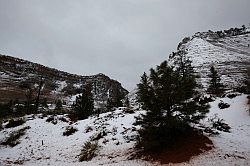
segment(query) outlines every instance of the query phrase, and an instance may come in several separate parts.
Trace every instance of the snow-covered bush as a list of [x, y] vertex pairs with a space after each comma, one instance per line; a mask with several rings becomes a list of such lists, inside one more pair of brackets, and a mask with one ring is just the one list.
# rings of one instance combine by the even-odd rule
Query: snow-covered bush
[[226, 123], [225, 124], [225, 120], [223, 119], [219, 118], [217, 114], [216, 114], [211, 118], [209, 120], [210, 124], [211, 122], [212, 128], [213, 128], [220, 131], [226, 132], [230, 132], [231, 127]]
[[46, 122], [49, 122], [55, 125], [57, 124], [57, 120], [56, 116], [52, 116], [54, 115], [50, 116], [46, 119]]
[[62, 117], [57, 118], [60, 120], [60, 121], [68, 123], [70, 121], [68, 119], [62, 116]]
[[77, 130], [78, 132], [78, 129], [72, 126], [67, 126], [64, 132], [63, 131], [63, 136], [68, 136], [74, 134]]
[[10, 119], [6, 125], [5, 127], [8, 128], [19, 126], [25, 123], [25, 120], [22, 118], [18, 118], [16, 119]]
[[91, 126], [87, 126], [85, 129], [85, 133], [87, 133], [93, 131], [93, 128]]
[[27, 126], [23, 128], [16, 131], [11, 132], [7, 138], [2, 142], [1, 141], [1, 145], [8, 145], [12, 147], [13, 147], [20, 143], [19, 140], [20, 137], [24, 135], [25, 135], [26, 131], [26, 130], [30, 128], [31, 127]]
[[94, 142], [88, 141], [86, 142], [85, 142], [82, 148], [79, 159], [80, 163], [82, 161], [89, 161], [94, 157], [96, 156], [99, 150], [100, 146], [99, 146], [97, 141]]
[[230, 106], [230, 104], [226, 103], [225, 104], [222, 100], [218, 105], [219, 108], [222, 109], [229, 108]]

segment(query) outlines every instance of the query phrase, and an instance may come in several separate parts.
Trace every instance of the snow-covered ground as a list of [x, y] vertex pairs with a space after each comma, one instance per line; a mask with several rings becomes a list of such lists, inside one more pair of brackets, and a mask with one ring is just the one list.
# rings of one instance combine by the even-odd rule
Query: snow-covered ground
[[[207, 85], [208, 79], [208, 75], [210, 72], [210, 68], [213, 64], [218, 71], [221, 76], [222, 82], [232, 88], [234, 88], [240, 85], [246, 77], [246, 71], [250, 64], [250, 48], [249, 44], [250, 40], [250, 34], [245, 34], [243, 35], [239, 35], [231, 37], [227, 37], [218, 39], [208, 40], [201, 37], [197, 36], [192, 37], [191, 40], [186, 43], [183, 43], [179, 49], [180, 50], [185, 50], [187, 53], [187, 57], [192, 60], [192, 64], [196, 72], [201, 76], [201, 80], [200, 80], [204, 87], [208, 86]], [[172, 64], [175, 58], [171, 59], [170, 57], [170, 64]]]
[[[37, 116], [32, 120], [28, 120], [24, 125], [0, 131], [0, 140], [2, 140], [12, 131], [17, 130], [25, 126], [31, 127], [24, 136], [20, 138], [21, 143], [14, 147], [0, 146], [0, 165], [15, 165], [14, 162], [29, 166], [38, 165], [91, 165], [110, 165], [114, 166], [127, 165], [135, 166], [156, 165], [159, 163], [151, 163], [147, 161], [139, 160], [129, 160], [127, 159], [133, 151], [133, 148], [135, 143], [134, 139], [137, 134], [138, 125], [134, 127], [135, 117], [144, 111], [138, 111], [132, 114], [124, 113], [124, 110], [116, 110], [115, 112], [103, 113], [98, 117], [94, 117], [71, 124], [79, 130], [71, 136], [63, 136], [64, 128], [70, 124], [59, 120], [56, 125], [46, 121], [46, 117], [42, 119]], [[195, 157], [186, 163], [174, 164], [177, 165], [250, 165], [250, 115], [249, 115], [246, 95], [240, 95], [232, 99], [228, 98], [217, 98], [211, 105], [210, 112], [208, 118], [216, 114], [232, 127], [231, 133], [227, 133], [221, 132], [220, 136], [210, 136], [210, 139], [214, 142], [215, 149]], [[90, 139], [90, 137], [100, 132], [108, 134], [98, 141], [101, 146], [98, 156], [87, 162], [79, 162], [78, 159], [83, 144]], [[218, 104], [221, 100], [230, 104], [230, 107], [225, 109], [219, 109]], [[57, 115], [58, 118], [64, 115]], [[89, 132], [85, 131], [89, 128]]]

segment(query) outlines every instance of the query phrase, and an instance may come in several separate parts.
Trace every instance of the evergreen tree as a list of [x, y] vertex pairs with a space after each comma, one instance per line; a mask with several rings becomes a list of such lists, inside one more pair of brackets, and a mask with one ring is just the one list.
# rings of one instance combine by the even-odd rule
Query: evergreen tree
[[247, 77], [245, 81], [246, 87], [246, 93], [249, 94], [250, 94], [250, 66], [247, 70]]
[[40, 97], [43, 85], [44, 85], [44, 80], [42, 76], [41, 76], [39, 84], [38, 89], [37, 95], [35, 101], [35, 111], [38, 112], [38, 110], [40, 102]]
[[107, 111], [113, 111], [114, 105], [115, 105], [113, 101], [111, 100], [113, 99], [108, 98], [107, 101], [106, 107]]
[[195, 87], [197, 87], [198, 86], [195, 78], [199, 77], [196, 75], [191, 63], [193, 62], [185, 55], [188, 54], [184, 51], [178, 51], [176, 57], [175, 61], [174, 63], [177, 71], [182, 77], [182, 83], [184, 86], [183, 93], [185, 93], [185, 95], [183, 96], [190, 97], [191, 97], [195, 91]]
[[62, 102], [59, 98], [56, 102], [56, 105], [55, 110], [61, 110], [62, 108]]
[[48, 98], [43, 98], [41, 102], [42, 107], [44, 108], [48, 108], [47, 99]]
[[219, 95], [222, 93], [223, 93], [224, 89], [223, 87], [224, 87], [222, 83], [220, 82], [221, 80], [220, 75], [219, 77], [217, 70], [213, 67], [215, 66], [211, 66], [210, 70], [210, 74], [208, 75], [210, 78], [209, 85], [207, 91], [212, 94]]
[[[156, 69], [150, 69], [150, 73], [149, 77], [145, 72], [141, 77], [141, 81], [138, 85], [138, 100], [146, 111], [146, 114], [136, 123], [141, 124], [142, 128], [139, 132], [140, 136], [138, 142], [138, 146], [146, 150], [152, 151], [153, 150], [160, 150], [163, 148], [171, 146], [177, 141], [179, 137], [183, 137], [187, 133], [191, 123], [197, 123], [201, 119], [205, 117], [205, 115], [208, 111], [208, 106], [199, 104], [198, 102], [192, 99], [196, 87], [195, 77], [193, 77], [194, 73], [192, 73], [191, 66], [187, 65], [184, 65], [179, 68], [175, 69], [169, 66], [165, 60], [161, 65], [156, 67]], [[193, 83], [187, 86], [186, 83]], [[189, 71], [190, 73], [186, 72]]]
[[89, 116], [93, 114], [94, 108], [94, 102], [92, 92], [91, 94], [92, 89], [91, 85], [87, 85], [84, 89], [83, 87], [82, 95], [77, 96], [76, 99], [75, 103], [73, 105], [73, 111], [74, 109], [76, 116], [77, 114], [78, 119], [85, 119], [89, 117]]

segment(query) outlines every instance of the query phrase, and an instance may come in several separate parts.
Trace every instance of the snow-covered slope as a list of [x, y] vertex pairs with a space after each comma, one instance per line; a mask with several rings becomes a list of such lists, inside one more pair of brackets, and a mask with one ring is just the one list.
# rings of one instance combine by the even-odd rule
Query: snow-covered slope
[[[236, 87], [243, 84], [242, 83], [246, 77], [246, 71], [250, 66], [250, 33], [246, 33], [232, 36], [224, 37], [217, 37], [211, 36], [218, 34], [214, 32], [205, 32], [203, 33], [198, 33], [194, 35], [194, 36], [190, 38], [186, 38], [180, 43], [178, 47], [178, 51], [184, 51], [188, 54], [185, 55], [191, 60], [194, 67], [196, 71], [201, 77], [201, 82], [205, 87], [207, 86], [209, 70], [212, 65], [214, 65], [222, 77], [222, 82], [231, 88]], [[174, 61], [175, 57], [174, 55], [170, 55], [170, 61]]]
[[[140, 111], [130, 114], [125, 113], [123, 110], [117, 110], [114, 112], [103, 113], [98, 117], [91, 117], [88, 119], [77, 122], [71, 125], [75, 127], [79, 130], [71, 136], [63, 136], [64, 128], [70, 124], [59, 120], [56, 125], [46, 122], [46, 118], [41, 119], [38, 115], [33, 119], [27, 121], [24, 125], [17, 127], [0, 131], [0, 140], [3, 140], [10, 132], [26, 126], [31, 127], [24, 136], [20, 139], [21, 143], [13, 148], [4, 146], [0, 146], [0, 165], [8, 164], [13, 165], [20, 163], [24, 165], [97, 165], [118, 165], [141, 166], [158, 164], [140, 160], [130, 160], [128, 159], [133, 152], [133, 148], [135, 144], [135, 139], [139, 126], [134, 126], [135, 117], [144, 112]], [[207, 118], [213, 117], [217, 113], [219, 118], [223, 118], [231, 127], [231, 133], [227, 133], [221, 132], [220, 136], [210, 136], [215, 146], [214, 149], [192, 159], [186, 163], [175, 164], [178, 165], [250, 165], [250, 116], [248, 111], [249, 107], [247, 104], [247, 95], [240, 95], [232, 99], [228, 98], [217, 98], [214, 102], [210, 102], [211, 108]], [[98, 156], [87, 162], [79, 162], [78, 159], [82, 145], [92, 137], [100, 133], [106, 132], [98, 141], [101, 146]], [[218, 104], [221, 100], [230, 104], [230, 107], [222, 110], [218, 108]], [[66, 115], [57, 115], [58, 118]], [[208, 123], [205, 119], [203, 123]], [[89, 131], [85, 132], [87, 128]]]
[[[24, 163], [26, 165], [97, 165], [101, 164], [104, 165], [117, 164], [118, 161], [126, 165], [125, 163], [134, 163], [132, 165], [136, 165], [137, 161], [127, 161], [130, 149], [134, 146], [136, 133], [136, 129], [133, 125], [135, 116], [138, 116], [139, 112], [132, 114], [126, 114], [121, 110], [117, 110], [113, 112], [101, 114], [99, 117], [90, 117], [89, 119], [83, 120], [73, 124], [78, 130], [75, 134], [68, 136], [63, 136], [63, 132], [65, 131], [65, 127], [69, 125], [68, 123], [60, 121], [55, 125], [46, 121], [46, 118], [41, 119], [36, 116], [33, 120], [29, 120], [23, 125], [15, 128], [7, 129], [1, 131], [1, 139], [8, 135], [10, 131], [16, 130], [25, 126], [30, 126], [31, 128], [27, 132], [25, 136], [21, 138], [21, 143], [13, 148], [0, 146], [0, 163], [4, 164], [18, 162]], [[79, 162], [78, 157], [84, 143], [89, 140], [91, 136], [95, 136], [104, 132], [107, 134], [97, 142], [102, 146], [98, 156], [89, 162]], [[58, 114], [57, 118], [62, 117]], [[90, 131], [86, 131], [87, 128]]]

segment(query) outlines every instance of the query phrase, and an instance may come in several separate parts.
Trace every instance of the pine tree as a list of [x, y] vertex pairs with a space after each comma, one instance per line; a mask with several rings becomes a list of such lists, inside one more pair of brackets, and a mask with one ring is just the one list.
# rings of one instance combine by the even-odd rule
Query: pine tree
[[224, 87], [222, 83], [220, 82], [221, 80], [220, 75], [219, 77], [217, 70], [213, 67], [215, 66], [211, 66], [210, 70], [210, 74], [208, 75], [210, 78], [209, 85], [207, 91], [212, 94], [219, 95], [222, 93], [223, 93], [224, 89], [223, 87]]
[[[142, 128], [139, 132], [140, 136], [138, 142], [138, 147], [142, 148], [149, 151], [160, 150], [165, 147], [172, 146], [178, 138], [184, 135], [187, 133], [191, 123], [196, 123], [203, 118], [208, 111], [208, 106], [199, 104], [197, 101], [193, 100], [195, 88], [196, 83], [192, 73], [187, 74], [186, 72], [190, 66], [183, 65], [183, 70], [175, 69], [168, 65], [165, 60], [161, 65], [156, 67], [156, 69], [150, 69], [150, 73], [149, 77], [145, 72], [141, 77], [141, 81], [138, 85], [138, 100], [146, 111], [146, 114], [136, 123], [141, 124]], [[192, 82], [192, 86], [185, 84], [188, 82]]]
[[183, 89], [183, 93], [185, 93], [185, 95], [183, 96], [190, 97], [191, 97], [195, 91], [194, 92], [196, 86], [198, 86], [195, 78], [198, 77], [195, 73], [195, 72], [192, 66], [192, 62], [186, 55], [188, 54], [184, 51], [178, 51], [176, 57], [175, 61], [174, 63], [177, 71], [182, 77], [182, 82], [184, 86]]
[[62, 102], [59, 98], [56, 102], [55, 110], [61, 110], [62, 108]]
[[115, 105], [113, 101], [111, 100], [113, 99], [108, 98], [107, 101], [106, 107], [107, 111], [113, 111], [114, 105]]
[[247, 77], [245, 81], [246, 87], [246, 93], [249, 94], [250, 94], [250, 66], [247, 70], [247, 74], [246, 72], [247, 76]]
[[91, 92], [92, 90], [91, 85], [87, 85], [84, 89], [83, 87], [82, 95], [77, 96], [76, 99], [75, 103], [73, 105], [73, 111], [74, 109], [76, 116], [77, 114], [78, 119], [85, 119], [89, 117], [89, 116], [93, 114], [94, 108], [94, 103], [93, 96]]
[[45, 81], [44, 80], [42, 76], [41, 77], [39, 83], [37, 95], [35, 101], [35, 111], [38, 112], [38, 110], [40, 102], [40, 97], [42, 89], [43, 86]]

